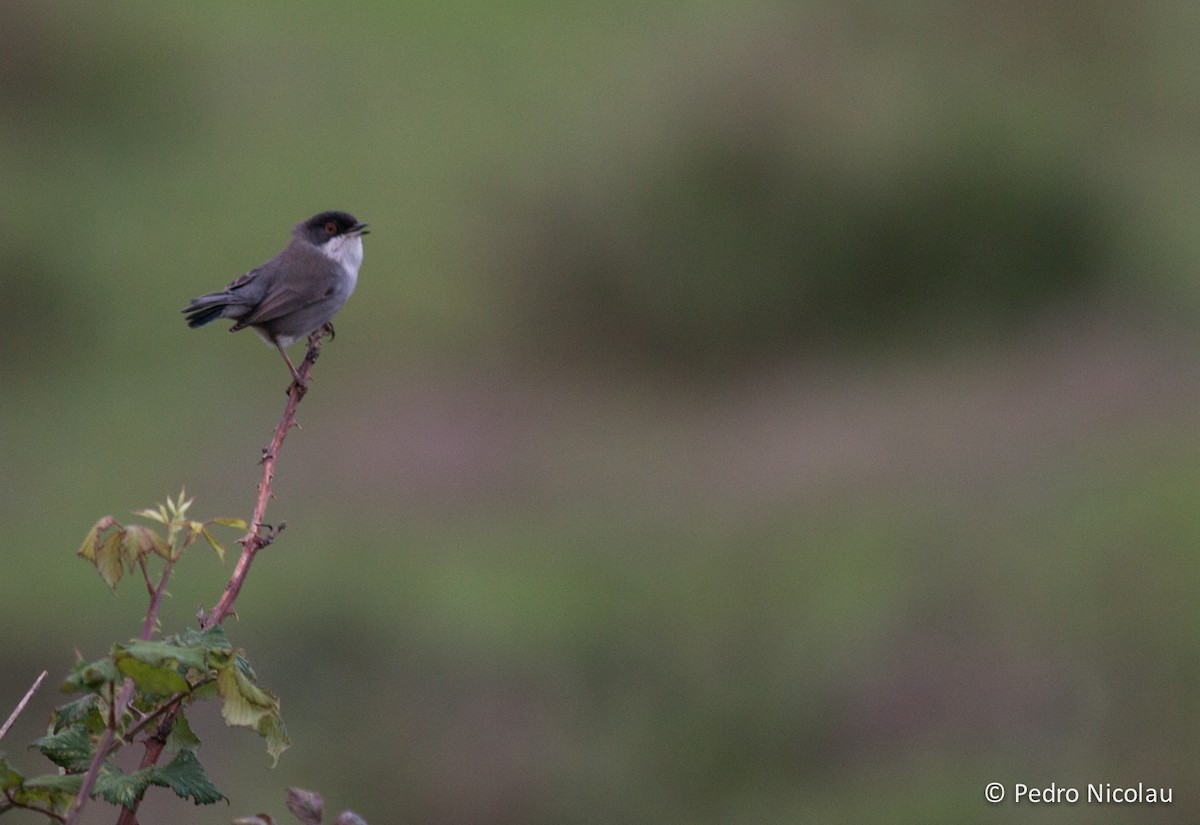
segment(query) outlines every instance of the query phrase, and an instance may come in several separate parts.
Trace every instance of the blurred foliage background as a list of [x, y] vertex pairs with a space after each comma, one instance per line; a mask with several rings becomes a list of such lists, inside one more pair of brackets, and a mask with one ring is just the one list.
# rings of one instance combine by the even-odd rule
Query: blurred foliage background
[[[74, 551], [97, 516], [143, 508], [186, 486], [198, 516], [249, 514], [260, 452], [283, 406], [286, 370], [253, 336], [186, 330], [179, 308], [277, 252], [293, 223], [326, 208], [347, 209], [372, 225], [359, 289], [341, 314], [280, 465], [270, 517], [290, 527], [254, 568], [229, 631], [282, 701], [294, 745], [273, 772], [258, 740], [200, 717], [201, 758], [233, 806], [200, 809], [152, 794], [142, 820], [211, 823], [281, 806], [287, 785], [310, 786], [378, 823], [1010, 822], [1014, 809], [983, 802], [985, 783], [1173, 785], [1176, 800], [1155, 821], [1195, 821], [1200, 615], [1195, 606], [1200, 483], [1200, 281], [1200, 65], [1195, 4], [711, 2], [563, 3], [7, 3], [0, 35], [0, 327], [1, 717], [42, 669], [65, 675], [76, 650], [91, 658], [138, 631], [145, 597], [131, 580], [113, 597]], [[177, 630], [217, 597], [230, 568], [197, 553], [180, 566], [163, 624]], [[45, 688], [2, 744], [16, 761], [61, 697]], [[1080, 804], [1045, 812], [1057, 822], [1128, 822], [1129, 810]]]

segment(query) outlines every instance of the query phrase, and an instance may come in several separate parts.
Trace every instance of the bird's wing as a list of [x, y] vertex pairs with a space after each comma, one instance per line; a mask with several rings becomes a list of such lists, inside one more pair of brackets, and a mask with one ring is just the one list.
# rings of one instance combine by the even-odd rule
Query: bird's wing
[[256, 277], [264, 267], [266, 265], [253, 268], [226, 285], [225, 291], [229, 292], [233, 290], [243, 288], [252, 283]]
[[324, 295], [320, 292], [306, 295], [300, 292], [290, 289], [277, 287], [245, 316], [239, 320], [239, 327], [268, 323], [272, 320], [299, 310], [323, 299]]
[[[250, 312], [238, 322], [244, 326], [266, 323], [326, 299], [336, 287], [339, 273], [335, 264], [318, 251], [307, 249], [292, 249], [290, 260], [282, 261], [277, 258], [241, 277], [251, 285], [247, 291], [265, 292]], [[258, 272], [272, 266], [288, 268], [295, 267], [304, 270], [303, 287], [295, 287], [288, 284], [287, 276], [274, 278], [269, 289], [252, 283]]]

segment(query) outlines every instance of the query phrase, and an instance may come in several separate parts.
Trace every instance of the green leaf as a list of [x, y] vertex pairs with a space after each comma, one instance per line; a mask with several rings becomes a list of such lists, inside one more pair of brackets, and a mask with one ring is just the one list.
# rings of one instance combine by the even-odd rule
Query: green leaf
[[14, 770], [7, 762], [8, 761], [0, 757], [0, 790], [8, 790], [16, 787], [20, 785], [23, 779], [22, 775]]
[[177, 636], [159, 641], [132, 641], [125, 645], [114, 645], [114, 658], [126, 655], [149, 665], [159, 666], [169, 663], [177, 663], [199, 670], [208, 670], [204, 649], [179, 644]]
[[256, 731], [267, 740], [268, 753], [273, 757], [273, 765], [277, 764], [279, 755], [290, 746], [281, 718], [278, 698], [268, 691], [258, 687], [236, 662], [228, 663], [218, 669], [217, 686], [218, 692], [222, 699], [222, 715], [227, 725], [248, 727]]
[[200, 746], [201, 742], [192, 730], [183, 712], [181, 711], [176, 714], [171, 731], [164, 746], [171, 752], [193, 751]]
[[47, 774], [25, 780], [18, 789], [11, 791], [13, 798], [22, 804], [41, 803], [54, 808], [65, 808], [72, 801], [83, 781], [83, 774]]
[[124, 675], [132, 678], [139, 693], [149, 696], [166, 697], [178, 693], [190, 693], [190, 685], [175, 665], [157, 666], [148, 664], [129, 656], [118, 656], [116, 665]]
[[95, 559], [95, 552], [98, 545], [98, 539], [100, 534], [107, 530], [116, 523], [112, 516], [104, 516], [94, 524], [89, 531], [77, 553], [81, 557], [93, 562]]
[[218, 687], [215, 679], [203, 682], [194, 687], [191, 694], [191, 701], [204, 701], [216, 698], [218, 697]]
[[93, 561], [101, 577], [110, 587], [114, 592], [117, 584], [124, 574], [122, 563], [122, 547], [125, 530], [119, 530], [110, 534], [102, 541], [97, 544]]
[[65, 680], [61, 689], [65, 692], [95, 692], [107, 685], [111, 685], [122, 679], [114, 662], [109, 658], [104, 658], [91, 663], [77, 662], [74, 667], [72, 672]]
[[42, 737], [31, 743], [31, 747], [35, 748], [57, 765], [71, 772], [87, 771], [94, 752], [94, 746], [89, 733], [83, 724], [75, 724], [57, 733]]
[[164, 525], [168, 524], [169, 521], [164, 510], [160, 504], [158, 510], [148, 508], [141, 510], [135, 511], [134, 515], [156, 521]]
[[239, 518], [221, 517], [211, 519], [211, 522], [217, 524], [229, 527], [243, 530], [248, 529], [248, 523], [243, 519]]
[[146, 557], [152, 552], [165, 559], [171, 557], [171, 546], [162, 536], [152, 529], [139, 525], [132, 525], [126, 528], [126, 543], [132, 545], [136, 558], [130, 558], [131, 563], [137, 559]]
[[280, 714], [276, 713], [275, 715], [264, 716], [260, 722], [257, 732], [266, 740], [267, 750], [272, 759], [272, 768], [277, 766], [279, 758], [285, 750], [292, 746]]
[[225, 554], [225, 549], [207, 529], [202, 529], [201, 533], [212, 548], [217, 552], [219, 558], [223, 563]]
[[106, 726], [99, 709], [100, 699], [95, 693], [89, 693], [77, 699], [56, 708], [52, 718], [52, 731], [56, 733], [74, 724], [82, 724], [91, 732], [96, 732]]
[[148, 530], [140, 525], [131, 525], [122, 530], [121, 557], [126, 566], [131, 568], [143, 555], [141, 549], [141, 541], [138, 534]]
[[131, 807], [143, 797], [147, 787], [151, 784], [150, 769], [139, 770], [128, 774], [124, 773], [107, 761], [102, 766], [95, 785], [94, 796], [98, 796], [113, 805]]
[[209, 652], [221, 651], [228, 652], [232, 650], [232, 646], [223, 627], [218, 625], [203, 631], [189, 628], [171, 638], [177, 640], [181, 646], [190, 647], [197, 647]]
[[218, 691], [223, 701], [222, 715], [228, 725], [257, 729], [260, 720], [265, 716], [279, 713], [278, 700], [271, 694], [255, 685], [234, 666], [222, 668], [219, 672], [217, 681]]
[[205, 774], [202, 765], [191, 751], [180, 751], [168, 765], [149, 769], [151, 783], [156, 785], [169, 788], [182, 798], [191, 798], [195, 804], [212, 804], [222, 800], [229, 801], [211, 782]]

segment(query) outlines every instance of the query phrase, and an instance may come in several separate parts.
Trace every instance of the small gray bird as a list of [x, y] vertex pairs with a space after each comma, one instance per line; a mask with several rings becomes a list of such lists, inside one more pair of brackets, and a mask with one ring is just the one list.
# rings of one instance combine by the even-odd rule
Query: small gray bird
[[305, 385], [284, 348], [326, 326], [333, 332], [331, 320], [354, 290], [363, 256], [362, 235], [368, 234], [367, 225], [345, 212], [327, 210], [293, 227], [291, 243], [272, 259], [231, 282], [224, 290], [194, 298], [183, 311], [191, 328], [199, 327], [219, 318], [234, 318], [233, 332], [249, 327], [278, 349], [297, 383]]

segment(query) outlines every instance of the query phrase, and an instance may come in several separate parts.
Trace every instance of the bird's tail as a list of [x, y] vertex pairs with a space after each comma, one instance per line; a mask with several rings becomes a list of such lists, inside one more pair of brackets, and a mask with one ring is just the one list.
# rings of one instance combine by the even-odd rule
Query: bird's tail
[[187, 307], [181, 311], [187, 315], [186, 321], [189, 328], [194, 328], [202, 326], [222, 317], [228, 317], [226, 311], [232, 304], [229, 293], [213, 293], [192, 299]]

